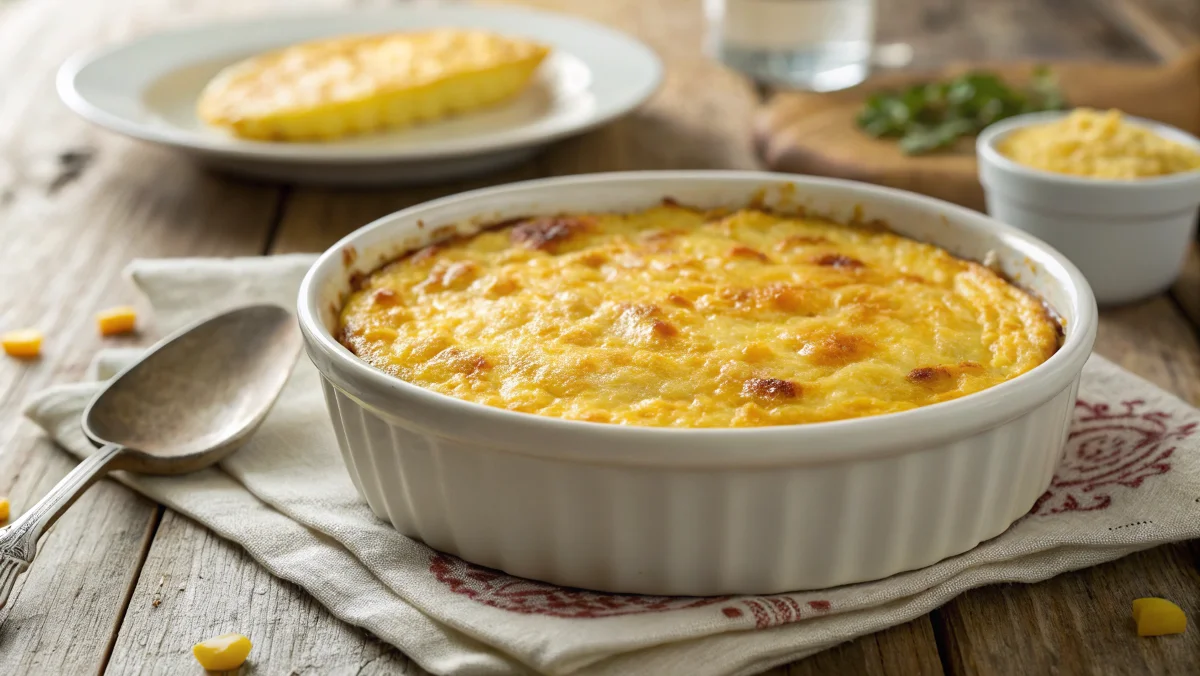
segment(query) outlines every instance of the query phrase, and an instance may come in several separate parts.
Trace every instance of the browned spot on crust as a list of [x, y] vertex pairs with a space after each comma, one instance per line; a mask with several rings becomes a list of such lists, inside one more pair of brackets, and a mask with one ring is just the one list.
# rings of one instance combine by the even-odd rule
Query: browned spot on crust
[[357, 258], [357, 250], [352, 246], [348, 246], [342, 249], [342, 259], [344, 267], [351, 267]]
[[338, 342], [348, 349], [353, 353], [358, 354], [352, 342], [350, 336], [350, 330], [348, 326], [341, 326], [337, 332], [335, 338]]
[[662, 205], [665, 207], [681, 207], [680, 203], [674, 198], [669, 196], [665, 196], [662, 200]]
[[866, 219], [863, 211], [862, 204], [855, 206], [851, 217], [846, 223], [847, 226], [860, 228], [866, 230], [876, 232], [890, 232], [891, 229], [887, 222], [878, 218]]
[[813, 261], [820, 266], [832, 267], [842, 269], [854, 269], [866, 267], [862, 261], [842, 254], [831, 253], [820, 256]]
[[801, 246], [807, 245], [824, 244], [830, 241], [822, 236], [809, 236], [793, 235], [785, 238], [775, 245], [776, 250], [783, 251]]
[[364, 287], [368, 276], [368, 274], [360, 271], [356, 271], [350, 275], [349, 284], [352, 291], [359, 291]]
[[598, 268], [611, 261], [609, 254], [599, 251], [594, 251], [589, 251], [581, 256], [580, 261], [589, 267]]
[[451, 347], [440, 352], [434, 357], [433, 361], [444, 363], [457, 372], [471, 374], [490, 368], [490, 364], [483, 355]]
[[733, 258], [745, 258], [758, 260], [764, 262], [768, 262], [769, 258], [761, 252], [750, 247], [739, 245], [731, 248], [728, 255]]
[[652, 304], [641, 304], [621, 303], [617, 306], [621, 309], [621, 322], [627, 331], [632, 331], [638, 335], [646, 336], [648, 331], [650, 336], [661, 338], [670, 338], [680, 333], [677, 327], [662, 319], [663, 313], [661, 308]]
[[918, 275], [906, 274], [902, 274], [901, 277], [904, 281], [920, 284], [924, 284], [928, 281], [923, 277]]
[[741, 310], [751, 310], [772, 308], [787, 312], [797, 312], [803, 310], [806, 305], [806, 296], [803, 290], [791, 285], [780, 283], [773, 283], [758, 287], [739, 289], [723, 289], [718, 292], [720, 296], [733, 302], [736, 307]]
[[445, 225], [434, 228], [431, 232], [432, 238], [436, 240], [450, 239], [458, 234], [457, 229], [454, 225]]
[[672, 239], [678, 236], [686, 234], [686, 231], [681, 229], [667, 229], [648, 232], [641, 237], [646, 241], [654, 242]]
[[447, 287], [453, 287], [461, 285], [465, 282], [469, 283], [476, 277], [479, 271], [479, 267], [476, 263], [469, 261], [459, 261], [448, 266], [442, 280], [443, 285]]
[[483, 289], [486, 296], [493, 299], [509, 295], [518, 290], [519, 286], [516, 280], [508, 277], [499, 277], [494, 279]]
[[983, 368], [981, 364], [973, 361], [963, 361], [959, 363], [959, 367], [963, 369], [979, 369]]
[[679, 332], [675, 326], [666, 322], [655, 319], [652, 324], [653, 330], [656, 334], [662, 337], [671, 337], [677, 335]]
[[772, 304], [777, 308], [786, 312], [796, 312], [803, 309], [805, 304], [805, 298], [803, 292], [795, 287], [782, 284], [771, 284], [765, 288]]
[[590, 223], [577, 217], [565, 216], [555, 216], [522, 221], [513, 227], [510, 233], [510, 238], [513, 243], [535, 250], [552, 251], [559, 244], [569, 239], [576, 234], [590, 228]]
[[667, 299], [673, 304], [681, 307], [690, 308], [688, 309], [694, 308], [694, 304], [686, 298], [677, 294], [670, 294]]
[[790, 381], [773, 378], [750, 378], [744, 382], [742, 390], [743, 396], [748, 396], [777, 399], [794, 398], [800, 393], [801, 387], [797, 384]]
[[513, 226], [525, 221], [530, 220], [532, 216], [519, 216], [489, 223], [483, 226], [482, 229], [485, 230], [501, 229]]
[[619, 305], [623, 313], [639, 318], [643, 318], [661, 316], [662, 313], [661, 308], [653, 304], [640, 304], [622, 303]]
[[719, 222], [729, 216], [731, 212], [728, 208], [719, 208], [721, 207], [705, 211], [703, 224], [710, 224]]
[[840, 366], [864, 357], [873, 349], [874, 345], [870, 340], [860, 336], [835, 332], [818, 340], [806, 342], [799, 353], [809, 358], [815, 363], [828, 366]]
[[410, 258], [410, 262], [415, 265], [419, 265], [428, 261], [438, 254], [444, 248], [437, 244], [431, 244], [420, 249], [413, 254]]
[[767, 192], [766, 188], [760, 188], [753, 193], [746, 207], [748, 210], [753, 210], [766, 211], [766, 200]]
[[387, 288], [380, 288], [373, 293], [372, 298], [374, 304], [383, 306], [394, 305], [398, 300], [398, 295], [393, 289]]
[[480, 272], [480, 267], [472, 261], [458, 261], [451, 263], [441, 260], [433, 267], [424, 281], [414, 287], [423, 292], [454, 289], [459, 290], [464, 288], [477, 278]]
[[932, 367], [920, 367], [912, 370], [906, 377], [908, 381], [917, 384], [933, 384], [946, 381], [954, 377], [949, 370], [943, 366], [934, 366]]

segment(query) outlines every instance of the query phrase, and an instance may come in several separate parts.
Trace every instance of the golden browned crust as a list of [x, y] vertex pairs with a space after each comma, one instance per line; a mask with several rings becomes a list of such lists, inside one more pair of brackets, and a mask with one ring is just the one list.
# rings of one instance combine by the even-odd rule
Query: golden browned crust
[[727, 213], [694, 209], [672, 202], [645, 211], [626, 214], [585, 213], [511, 219], [469, 236], [456, 236], [386, 264], [365, 277], [342, 309], [340, 339], [366, 362], [408, 381], [451, 396], [518, 411], [594, 422], [691, 427], [779, 425], [842, 419], [900, 411], [964, 396], [1020, 375], [1047, 359], [1059, 346], [1061, 331], [1042, 303], [983, 266], [877, 228], [842, 226], [821, 219], [749, 209]]

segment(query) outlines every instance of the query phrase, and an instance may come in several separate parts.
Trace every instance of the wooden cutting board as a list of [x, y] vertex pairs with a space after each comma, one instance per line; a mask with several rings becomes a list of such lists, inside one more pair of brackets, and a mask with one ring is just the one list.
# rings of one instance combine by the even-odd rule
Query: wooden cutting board
[[1070, 105], [1120, 109], [1128, 114], [1157, 120], [1200, 135], [1200, 47], [1163, 66], [1094, 62], [980, 63], [956, 65], [934, 74], [893, 73], [873, 78], [866, 83], [848, 90], [827, 94], [792, 92], [778, 94], [762, 107], [756, 119], [755, 138], [759, 154], [771, 170], [853, 179], [915, 191], [982, 210], [984, 205], [983, 191], [977, 180], [973, 138], [962, 140], [953, 148], [927, 155], [907, 156], [899, 152], [895, 140], [877, 139], [861, 133], [854, 120], [868, 94], [883, 90], [900, 89], [915, 83], [952, 76], [972, 68], [996, 72], [1014, 85], [1026, 82], [1037, 65], [1049, 65]]

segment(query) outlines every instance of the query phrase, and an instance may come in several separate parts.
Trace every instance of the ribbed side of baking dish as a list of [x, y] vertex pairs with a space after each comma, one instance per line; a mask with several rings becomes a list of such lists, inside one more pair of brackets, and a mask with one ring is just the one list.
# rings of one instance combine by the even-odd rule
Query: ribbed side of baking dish
[[689, 595], [778, 592], [828, 587], [878, 578], [924, 566], [965, 551], [1000, 533], [1030, 508], [1049, 483], [1065, 439], [1079, 379], [1068, 388], [1026, 414], [997, 427], [943, 445], [887, 457], [812, 466], [700, 470], [594, 465], [507, 453], [424, 431], [417, 422], [375, 413], [325, 380], [325, 392], [338, 440], [353, 481], [374, 512], [404, 534], [471, 561], [513, 574], [563, 585], [618, 592]]

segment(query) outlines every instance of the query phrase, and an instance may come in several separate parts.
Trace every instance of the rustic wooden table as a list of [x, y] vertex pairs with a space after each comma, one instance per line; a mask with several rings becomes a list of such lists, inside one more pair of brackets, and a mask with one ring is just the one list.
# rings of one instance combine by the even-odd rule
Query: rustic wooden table
[[[535, 0], [538, 6], [584, 15], [633, 33], [656, 48], [668, 66], [664, 88], [641, 112], [587, 135], [558, 144], [523, 167], [468, 183], [412, 189], [350, 191], [249, 184], [208, 174], [172, 154], [94, 129], [64, 109], [54, 93], [53, 71], [72, 52], [189, 21], [287, 9], [287, 0], [196, 1], [162, 0], [0, 0], [0, 328], [36, 325], [47, 333], [44, 358], [29, 364], [0, 358], [0, 490], [19, 511], [48, 490], [74, 464], [20, 417], [24, 397], [50, 384], [78, 379], [100, 344], [93, 326], [93, 311], [132, 299], [119, 270], [133, 257], [256, 255], [321, 250], [347, 232], [392, 210], [467, 188], [549, 175], [622, 169], [755, 168], [749, 124], [761, 90], [703, 57], [701, 0]], [[335, 618], [295, 586], [274, 578], [239, 549], [113, 482], [93, 487], [43, 541], [38, 563], [20, 582], [13, 602], [0, 612], [0, 674], [197, 673], [189, 648], [197, 640], [233, 629], [254, 637], [254, 674], [424, 673], [395, 650]], [[1127, 602], [1140, 595], [1162, 595], [1180, 602], [1193, 619], [1200, 618], [1200, 543], [1169, 545], [1035, 585], [996, 586], [968, 592], [930, 615], [780, 669], [772, 673], [1019, 673], [1200, 673], [1200, 630], [1169, 640], [1139, 640], [1132, 635]], [[910, 41], [919, 67], [954, 58], [1099, 56], [1124, 59], [1167, 58], [1200, 39], [1200, 4], [1193, 0], [880, 0], [880, 39]], [[1097, 351], [1192, 402], [1200, 404], [1200, 255], [1192, 250], [1188, 275], [1170, 294], [1103, 313]], [[152, 340], [152, 329], [129, 344]]]

